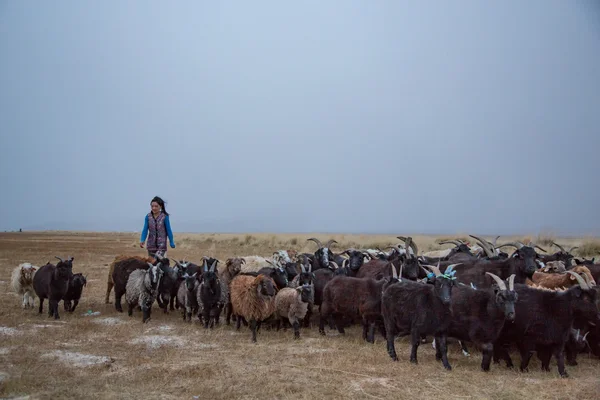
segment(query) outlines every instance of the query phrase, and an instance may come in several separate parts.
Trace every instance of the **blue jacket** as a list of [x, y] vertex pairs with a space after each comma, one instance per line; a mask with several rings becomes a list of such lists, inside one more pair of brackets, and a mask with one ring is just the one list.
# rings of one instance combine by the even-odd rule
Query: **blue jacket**
[[[165, 226], [169, 240], [171, 249], [176, 247], [174, 242], [173, 235], [170, 224], [169, 216], [167, 215], [166, 214], [164, 221]], [[144, 219], [144, 226], [142, 232], [140, 241], [141, 243], [145, 242], [148, 234], [148, 215], [146, 215]]]

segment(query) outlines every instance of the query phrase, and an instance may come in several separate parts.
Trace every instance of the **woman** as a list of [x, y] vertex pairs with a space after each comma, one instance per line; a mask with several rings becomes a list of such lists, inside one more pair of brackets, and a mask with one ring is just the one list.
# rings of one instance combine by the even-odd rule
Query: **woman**
[[143, 248], [147, 237], [148, 238], [147, 245], [148, 256], [155, 257], [156, 253], [160, 251], [163, 256], [167, 257], [167, 237], [168, 237], [171, 248], [175, 248], [175, 245], [169, 219], [169, 215], [166, 211], [164, 202], [160, 197], [156, 196], [151, 201], [151, 212], [146, 215], [145, 220], [144, 227], [141, 234], [140, 247]]

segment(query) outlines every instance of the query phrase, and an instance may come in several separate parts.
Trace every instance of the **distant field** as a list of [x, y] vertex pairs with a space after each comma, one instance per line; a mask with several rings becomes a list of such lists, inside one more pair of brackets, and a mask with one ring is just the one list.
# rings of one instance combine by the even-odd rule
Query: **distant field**
[[[141, 255], [146, 251], [139, 248], [139, 234], [116, 233], [40, 232], [40, 233], [0, 233], [0, 398], [27, 396], [32, 399], [109, 398], [211, 399], [313, 399], [317, 398], [400, 399], [460, 398], [513, 399], [597, 398], [600, 391], [600, 360], [579, 356], [579, 366], [567, 368], [570, 379], [559, 379], [554, 359], [549, 373], [541, 373], [539, 360], [533, 356], [529, 373], [519, 373], [494, 364], [487, 374], [480, 370], [481, 355], [473, 348], [471, 358], [464, 357], [454, 340], [449, 347], [449, 358], [454, 370], [447, 373], [437, 361], [430, 343], [419, 347], [419, 365], [410, 365], [408, 339], [399, 339], [397, 349], [400, 361], [394, 364], [388, 356], [383, 338], [377, 335], [375, 345], [363, 343], [359, 327], [348, 329], [345, 338], [330, 330], [321, 338], [316, 327], [301, 331], [301, 339], [294, 342], [292, 331], [260, 331], [257, 344], [251, 344], [249, 329], [223, 325], [208, 332], [196, 322], [190, 324], [182, 321], [180, 313], [164, 315], [155, 304], [151, 321], [143, 326], [139, 312], [132, 318], [115, 311], [113, 305], [104, 305], [108, 265], [118, 254]], [[198, 261], [203, 254], [224, 260], [231, 256], [270, 255], [275, 249], [315, 250], [315, 244], [305, 240], [313, 236], [321, 240], [335, 239], [340, 243], [331, 247], [336, 251], [351, 247], [384, 247], [399, 243], [393, 235], [231, 234], [175, 234], [177, 249], [168, 249], [168, 256]], [[88, 274], [88, 285], [84, 290], [82, 301], [72, 316], [61, 310], [61, 319], [57, 322], [47, 317], [47, 301], [42, 316], [35, 310], [21, 310], [19, 297], [8, 289], [12, 268], [23, 262], [42, 265], [56, 256], [74, 256], [74, 271]], [[547, 233], [526, 237], [501, 237], [499, 242], [532, 239], [551, 252], [551, 240], [569, 246], [581, 246], [581, 254], [589, 257], [600, 254], [600, 241], [595, 238], [558, 238]], [[451, 236], [419, 236], [412, 236], [422, 251], [441, 249], [435, 241]], [[81, 316], [86, 310], [100, 311], [100, 316]], [[468, 234], [455, 235], [467, 239]]]

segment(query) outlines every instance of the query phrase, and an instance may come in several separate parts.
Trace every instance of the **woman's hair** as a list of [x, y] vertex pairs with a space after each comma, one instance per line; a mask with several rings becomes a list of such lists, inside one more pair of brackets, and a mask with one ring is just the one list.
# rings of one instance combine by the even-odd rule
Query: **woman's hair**
[[165, 205], [165, 203], [163, 199], [157, 196], [156, 196], [151, 200], [151, 204], [152, 202], [156, 202], [161, 208], [165, 215], [169, 215], [166, 210]]

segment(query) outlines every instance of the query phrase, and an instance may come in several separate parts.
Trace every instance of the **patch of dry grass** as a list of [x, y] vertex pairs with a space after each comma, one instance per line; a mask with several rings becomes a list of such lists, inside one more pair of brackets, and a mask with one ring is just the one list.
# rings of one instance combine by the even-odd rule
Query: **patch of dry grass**
[[[154, 306], [151, 322], [142, 325], [139, 312], [131, 318], [114, 310], [113, 305], [103, 304], [108, 266], [116, 254], [145, 255], [145, 250], [130, 244], [137, 243], [137, 234], [53, 233], [0, 234], [0, 397], [30, 396], [35, 399], [108, 398], [153, 398], [176, 399], [186, 398], [305, 399], [321, 398], [348, 399], [411, 399], [450, 398], [529, 399], [533, 393], [536, 398], [595, 398], [600, 388], [598, 360], [581, 356], [579, 366], [568, 368], [571, 379], [559, 379], [554, 362], [551, 374], [541, 372], [538, 360], [533, 358], [529, 373], [520, 373], [495, 365], [489, 373], [480, 372], [480, 356], [473, 348], [471, 358], [465, 358], [455, 341], [450, 344], [449, 358], [454, 371], [444, 371], [429, 344], [419, 347], [419, 365], [409, 364], [409, 346], [406, 338], [396, 341], [400, 362], [393, 363], [387, 354], [383, 338], [378, 336], [374, 345], [363, 343], [359, 327], [348, 328], [345, 338], [329, 330], [326, 337], [321, 337], [316, 328], [301, 330], [301, 340], [294, 341], [292, 330], [276, 332], [261, 328], [257, 344], [251, 344], [248, 327], [237, 331], [231, 326], [220, 326], [213, 330], [205, 330], [196, 322], [190, 324], [183, 321], [179, 313], [165, 315]], [[55, 255], [74, 255], [74, 272], [87, 272], [89, 284], [75, 313], [71, 315], [62, 311], [58, 322], [47, 318], [47, 303], [41, 316], [34, 310], [21, 310], [19, 298], [8, 290], [10, 271], [20, 262], [45, 263]], [[209, 252], [222, 260], [235, 255], [270, 255], [274, 249], [285, 248], [313, 252], [316, 245], [305, 240], [314, 235], [321, 240], [336, 239], [341, 244], [332, 246], [334, 250], [376, 244], [396, 244], [395, 235], [333, 235], [215, 234], [211, 235], [175, 234], [177, 249], [169, 249], [169, 256], [198, 260]], [[438, 247], [437, 237], [414, 236], [419, 248]], [[102, 312], [100, 316], [82, 316], [89, 309]], [[562, 240], [569, 245], [581, 244], [575, 239]]]
[[586, 239], [579, 247], [575, 252], [580, 256], [585, 257], [596, 257], [600, 255], [600, 240], [596, 239]]

